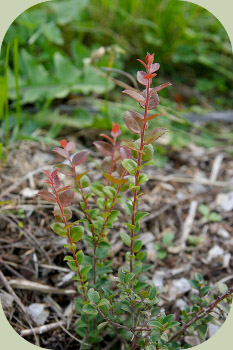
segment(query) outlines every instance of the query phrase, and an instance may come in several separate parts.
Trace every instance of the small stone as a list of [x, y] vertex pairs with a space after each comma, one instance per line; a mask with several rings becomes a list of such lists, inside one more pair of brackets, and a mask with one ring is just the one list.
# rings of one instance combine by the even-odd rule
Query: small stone
[[35, 197], [38, 192], [38, 190], [35, 190], [29, 187], [27, 187], [20, 191], [20, 192], [23, 196], [23, 197], [27, 198], [31, 198]]
[[221, 257], [223, 257], [224, 253], [224, 249], [220, 247], [217, 245], [216, 245], [211, 249], [209, 251], [207, 261], [209, 262], [216, 258]]
[[229, 239], [230, 237], [230, 235], [228, 231], [223, 228], [220, 228], [217, 233], [219, 236], [225, 239]]
[[45, 304], [35, 303], [31, 304], [27, 307], [28, 314], [29, 313], [38, 325], [44, 325], [49, 315], [49, 311], [45, 310]]
[[187, 304], [184, 300], [180, 298], [181, 299], [177, 299], [175, 304], [177, 308], [181, 309], [179, 310], [184, 310], [188, 305]]
[[186, 293], [187, 292], [191, 290], [191, 286], [188, 280], [189, 279], [183, 278], [179, 278], [181, 279], [174, 279], [172, 282], [172, 286], [176, 289], [176, 293], [177, 295]]
[[223, 260], [223, 266], [224, 268], [228, 268], [230, 263], [231, 257], [231, 253], [228, 253], [224, 255]]
[[223, 211], [228, 212], [232, 210], [233, 210], [233, 191], [226, 193], [221, 193], [217, 195], [216, 199], [216, 203]]
[[220, 328], [221, 327], [212, 323], [209, 323], [208, 328], [208, 336], [209, 338], [213, 336]]

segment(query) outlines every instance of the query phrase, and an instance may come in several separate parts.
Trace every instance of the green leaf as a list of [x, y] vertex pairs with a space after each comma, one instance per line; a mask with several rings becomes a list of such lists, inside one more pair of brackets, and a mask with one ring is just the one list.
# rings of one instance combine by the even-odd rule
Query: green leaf
[[80, 181], [82, 188], [86, 188], [90, 186], [90, 181], [88, 176], [86, 175], [84, 175], [80, 180]]
[[109, 300], [108, 300], [105, 298], [104, 298], [100, 300], [97, 306], [99, 307], [104, 305], [108, 305], [110, 303]]
[[139, 222], [142, 218], [150, 214], [147, 212], [137, 212], [135, 216], [135, 221], [134, 219], [135, 223]]
[[67, 264], [70, 268], [72, 270], [76, 272], [77, 272], [77, 267], [74, 261], [68, 261]]
[[155, 141], [165, 133], [165, 132], [169, 131], [169, 130], [163, 127], [160, 127], [153, 129], [146, 133], [145, 137], [144, 138], [144, 145], [147, 145], [153, 143]]
[[98, 312], [93, 305], [89, 304], [87, 304], [83, 306], [82, 311], [87, 314], [93, 315], [97, 315], [98, 313]]
[[143, 260], [143, 259], [145, 256], [146, 255], [145, 252], [139, 252], [138, 254], [137, 252], [136, 258], [139, 260]]
[[92, 268], [92, 266], [91, 265], [87, 265], [85, 266], [81, 269], [81, 273], [82, 277], [87, 275], [87, 274]]
[[215, 212], [211, 212], [208, 217], [208, 220], [212, 222], [221, 222], [222, 220], [222, 219], [221, 215], [220, 215]]
[[200, 288], [199, 283], [198, 285], [198, 281], [194, 280], [189, 280], [189, 282], [192, 288], [195, 288], [193, 289], [199, 290]]
[[225, 294], [228, 290], [228, 286], [224, 283], [219, 283], [218, 286], [219, 291], [221, 294]]
[[156, 287], [151, 287], [150, 291], [149, 292], [149, 299], [152, 300], [156, 297], [157, 293], [157, 291]]
[[84, 231], [84, 227], [82, 226], [75, 226], [70, 229], [70, 234], [72, 239], [74, 243], [78, 242], [83, 236]]
[[170, 245], [172, 241], [173, 241], [175, 236], [173, 232], [167, 232], [162, 236], [162, 240], [163, 244], [168, 245]]
[[80, 250], [76, 253], [76, 257], [79, 264], [81, 264], [83, 262], [84, 258], [84, 254], [82, 250]]
[[69, 255], [65, 256], [63, 260], [66, 261], [74, 261], [74, 258], [71, 256], [67, 256]]
[[125, 139], [127, 140], [123, 140], [121, 143], [121, 146], [125, 147], [134, 151], [138, 153], [142, 153], [144, 152], [140, 150], [140, 146], [138, 146], [138, 144], [132, 140]]
[[89, 214], [91, 219], [95, 218], [98, 214], [99, 213], [99, 209], [94, 209], [90, 210]]
[[158, 255], [158, 259], [162, 260], [166, 258], [167, 254], [167, 251], [162, 249], [159, 249], [157, 253]]
[[134, 241], [133, 246], [133, 250], [134, 252], [138, 252], [141, 248], [143, 244], [144, 243], [140, 240], [136, 240], [138, 241]]
[[130, 246], [131, 242], [131, 239], [129, 235], [123, 232], [121, 233], [120, 234], [121, 238], [126, 245], [129, 246]]
[[127, 214], [127, 215], [131, 216], [132, 214], [133, 209], [133, 205], [129, 203], [125, 202], [124, 204], [125, 210]]
[[67, 230], [65, 230], [62, 228], [66, 225], [64, 223], [60, 223], [56, 222], [58, 223], [54, 223], [50, 225], [50, 226], [55, 233], [62, 237], [67, 237]]
[[116, 191], [113, 187], [109, 186], [105, 186], [103, 189], [105, 194], [110, 198], [114, 198], [116, 194]]
[[207, 294], [207, 293], [213, 289], [212, 287], [208, 286], [205, 287], [200, 290], [201, 297], [202, 296], [203, 296]]
[[108, 324], [108, 322], [103, 322], [101, 323], [97, 326], [97, 329], [100, 330]]
[[105, 197], [105, 194], [103, 190], [103, 185], [102, 185], [98, 183], [94, 183], [89, 186], [92, 192], [93, 192], [99, 197]]
[[95, 288], [90, 288], [87, 294], [88, 294], [88, 297], [91, 303], [96, 304], [99, 302], [100, 298], [99, 294], [98, 292], [93, 289]]
[[146, 174], [143, 173], [139, 175], [139, 178], [138, 183], [141, 184], [146, 182], [150, 179], [149, 178]]
[[118, 216], [120, 213], [118, 210], [112, 210], [112, 211], [108, 218], [108, 221], [113, 222], [115, 222], [117, 220]]
[[207, 217], [208, 216], [210, 211], [208, 206], [204, 204], [201, 204], [198, 208], [198, 210], [202, 216], [203, 215], [205, 217]]
[[203, 277], [200, 273], [196, 272], [194, 276], [195, 280], [199, 282], [203, 281]]
[[137, 163], [131, 159], [125, 159], [122, 161], [122, 165], [127, 172], [132, 175], [135, 175], [137, 167]]

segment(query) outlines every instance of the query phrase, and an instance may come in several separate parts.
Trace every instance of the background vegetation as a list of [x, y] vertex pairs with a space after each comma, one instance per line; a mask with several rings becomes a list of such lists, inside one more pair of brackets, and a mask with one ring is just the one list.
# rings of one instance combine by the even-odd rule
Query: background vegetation
[[[11, 26], [5, 36], [0, 63], [0, 118], [1, 126], [0, 137], [5, 145], [17, 139], [28, 138], [52, 143], [53, 139], [67, 132], [65, 128], [111, 128], [111, 121], [121, 122], [124, 112], [128, 107], [129, 100], [123, 98], [119, 81], [130, 85], [134, 84], [131, 77], [126, 76], [121, 72], [127, 72], [134, 76], [139, 68], [136, 58], [144, 58], [147, 51], [156, 53], [156, 61], [161, 64], [157, 80], [158, 84], [170, 80], [174, 86], [160, 93], [163, 116], [158, 122], [177, 132], [170, 134], [169, 144], [183, 148], [190, 140], [190, 127], [192, 123], [182, 117], [188, 113], [194, 112], [200, 114], [208, 112], [229, 109], [231, 105], [232, 91], [232, 51], [229, 39], [223, 27], [215, 17], [204, 9], [193, 4], [174, 0], [117, 0], [113, 2], [108, 0], [62, 0], [42, 3], [29, 9], [19, 16]], [[210, 127], [193, 126], [191, 135], [193, 142], [209, 147], [215, 145], [217, 141], [222, 144], [230, 141], [231, 133], [220, 135], [218, 126], [212, 123]]]

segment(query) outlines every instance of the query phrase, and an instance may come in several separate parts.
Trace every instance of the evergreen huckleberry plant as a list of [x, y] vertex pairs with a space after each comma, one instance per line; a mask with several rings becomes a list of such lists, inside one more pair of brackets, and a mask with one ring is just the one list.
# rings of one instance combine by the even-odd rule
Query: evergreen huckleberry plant
[[[137, 72], [137, 81], [145, 87], [141, 93], [131, 90], [122, 91], [137, 101], [142, 108], [143, 114], [130, 110], [125, 113], [125, 122], [128, 129], [139, 137], [136, 141], [128, 139], [118, 140], [121, 133], [119, 124], [113, 124], [111, 136], [100, 134], [107, 141], [95, 141], [94, 145], [104, 156], [101, 166], [102, 181], [90, 182], [87, 171], [80, 173], [79, 166], [87, 160], [89, 155], [88, 151], [79, 152], [71, 156], [71, 152], [75, 149], [75, 143], [61, 140], [60, 146], [52, 149], [69, 162], [56, 165], [53, 172], [43, 170], [47, 177], [45, 181], [53, 191], [39, 191], [38, 196], [54, 204], [53, 214], [56, 221], [50, 225], [55, 234], [68, 239], [64, 246], [70, 252], [64, 259], [71, 270], [75, 272], [74, 280], [77, 285], [78, 296], [75, 300], [75, 307], [79, 317], [76, 330], [81, 340], [83, 349], [101, 349], [101, 343], [107, 335], [110, 340], [117, 334], [117, 338], [127, 340], [126, 349], [162, 349], [177, 350], [189, 347], [183, 336], [197, 332], [202, 339], [206, 337], [207, 325], [213, 318], [213, 311], [224, 299], [229, 301], [232, 290], [222, 283], [219, 287], [220, 295], [214, 301], [214, 294], [198, 272], [190, 282], [196, 293], [192, 296], [189, 307], [182, 311], [179, 323], [173, 314], [165, 314], [158, 305], [159, 300], [156, 288], [144, 273], [153, 266], [146, 264], [146, 251], [142, 250], [143, 244], [141, 240], [140, 221], [149, 213], [138, 210], [141, 197], [140, 186], [149, 180], [148, 176], [142, 171], [145, 166], [153, 166], [154, 162], [152, 158], [154, 150], [152, 144], [168, 130], [163, 127], [147, 130], [151, 120], [159, 116], [159, 114], [148, 115], [148, 112], [156, 108], [159, 104], [158, 92], [172, 84], [166, 83], [151, 89], [152, 80], [157, 74], [160, 65], [154, 62], [154, 54], [147, 53], [146, 62], [138, 60], [146, 70]], [[123, 203], [128, 220], [125, 224], [125, 231], [119, 234], [127, 248], [124, 265], [119, 268], [117, 276], [112, 279], [112, 262], [109, 256], [108, 232], [114, 228], [114, 224], [119, 218], [120, 211], [115, 209], [118, 203]], [[75, 199], [76, 192], [81, 199], [79, 203], [83, 216], [76, 221], [72, 221], [73, 212], [71, 206]], [[73, 186], [62, 186], [59, 175], [61, 173], [74, 178]], [[79, 249], [81, 239], [89, 246], [88, 255]]]

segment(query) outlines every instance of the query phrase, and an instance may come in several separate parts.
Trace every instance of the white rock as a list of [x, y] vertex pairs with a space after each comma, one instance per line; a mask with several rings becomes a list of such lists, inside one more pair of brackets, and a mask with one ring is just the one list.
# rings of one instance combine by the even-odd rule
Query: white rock
[[223, 228], [220, 228], [217, 233], [219, 236], [225, 239], [229, 239], [230, 237], [230, 235], [228, 231]]
[[231, 253], [228, 253], [224, 255], [223, 260], [223, 266], [224, 268], [228, 268], [230, 263], [231, 257]]
[[36, 322], [40, 325], [44, 325], [49, 315], [49, 311], [45, 310], [45, 304], [35, 303], [31, 304], [27, 307], [28, 314], [29, 313]]
[[226, 193], [221, 193], [217, 195], [216, 199], [216, 203], [223, 211], [227, 212], [233, 210], [233, 191]]
[[166, 275], [167, 277], [167, 271], [166, 269], [162, 269], [158, 271], [154, 274], [154, 275], [152, 279], [156, 287], [158, 287], [162, 288], [164, 284], [164, 279]]
[[223, 257], [224, 253], [224, 249], [220, 247], [217, 245], [216, 245], [211, 249], [209, 251], [207, 261], [209, 262], [216, 258], [221, 257]]
[[31, 198], [35, 197], [38, 192], [38, 190], [33, 189], [29, 187], [25, 187], [24, 189], [19, 192], [23, 195], [23, 197], [27, 198]]
[[140, 238], [142, 241], [145, 246], [146, 244], [155, 240], [155, 236], [150, 232], [145, 232]]
[[176, 295], [183, 294], [189, 291], [190, 289], [191, 291], [191, 286], [188, 280], [189, 279], [183, 278], [179, 278], [181, 279], [175, 279], [172, 281], [172, 285], [176, 290]]
[[177, 308], [181, 309], [179, 310], [184, 310], [187, 306], [187, 304], [184, 300], [180, 298], [181, 299], [177, 299], [175, 304]]
[[211, 337], [219, 330], [220, 326], [216, 325], [212, 323], [211, 322], [208, 326], [208, 335], [209, 339]]

